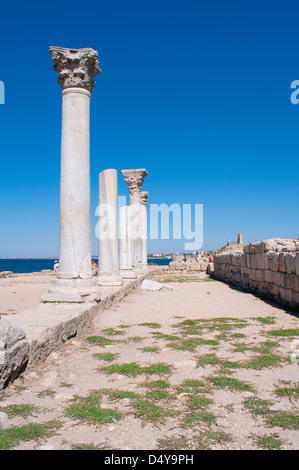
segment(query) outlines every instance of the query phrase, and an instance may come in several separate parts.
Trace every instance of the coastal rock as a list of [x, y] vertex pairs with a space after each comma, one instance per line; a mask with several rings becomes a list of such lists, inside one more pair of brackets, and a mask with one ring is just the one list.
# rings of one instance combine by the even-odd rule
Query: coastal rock
[[17, 376], [21, 369], [25, 366], [28, 361], [29, 355], [29, 344], [25, 336], [25, 332], [20, 328], [11, 326], [8, 321], [0, 317], [0, 390], [3, 389], [8, 382], [12, 382]]

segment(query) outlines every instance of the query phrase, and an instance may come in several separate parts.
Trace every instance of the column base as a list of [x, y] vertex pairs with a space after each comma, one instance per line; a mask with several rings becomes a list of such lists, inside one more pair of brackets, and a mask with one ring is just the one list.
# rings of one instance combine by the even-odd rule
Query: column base
[[123, 285], [123, 281], [121, 276], [119, 275], [121, 274], [110, 274], [112, 275], [106, 274], [99, 274], [97, 280], [97, 285], [104, 286], [119, 286]]
[[88, 301], [100, 301], [100, 290], [96, 283], [96, 279], [82, 279], [78, 278], [74, 279], [61, 279], [57, 278], [54, 282], [53, 286], [49, 289], [48, 293], [42, 296], [42, 302], [69, 302], [80, 303]]
[[132, 269], [120, 269], [120, 274], [123, 279], [137, 279], [137, 275], [135, 271]]

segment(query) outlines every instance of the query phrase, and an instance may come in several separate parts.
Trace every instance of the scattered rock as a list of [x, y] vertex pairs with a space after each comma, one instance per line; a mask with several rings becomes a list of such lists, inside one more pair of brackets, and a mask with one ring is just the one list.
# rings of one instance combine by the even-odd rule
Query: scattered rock
[[29, 358], [29, 344], [25, 336], [25, 332], [20, 328], [12, 326], [8, 321], [0, 317], [0, 390], [4, 388], [6, 384], [13, 381], [18, 375], [21, 369], [23, 369], [27, 363]]

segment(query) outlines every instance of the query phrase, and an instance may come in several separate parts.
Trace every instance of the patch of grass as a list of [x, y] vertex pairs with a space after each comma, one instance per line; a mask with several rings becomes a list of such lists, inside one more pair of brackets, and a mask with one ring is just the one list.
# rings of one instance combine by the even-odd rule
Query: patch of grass
[[205, 354], [199, 357], [197, 361], [197, 367], [203, 367], [207, 365], [215, 366], [217, 365], [221, 365], [223, 361], [219, 358], [213, 353], [207, 353], [209, 354]]
[[113, 328], [108, 328], [101, 331], [106, 335], [111, 336], [123, 335], [125, 332], [121, 330]]
[[183, 429], [186, 428], [192, 428], [198, 425], [202, 425], [203, 423], [209, 425], [213, 424], [216, 420], [216, 416], [214, 414], [201, 410], [199, 411], [190, 413], [186, 413], [183, 419], [181, 426]]
[[243, 367], [245, 367], [248, 369], [252, 369], [259, 370], [275, 366], [281, 362], [281, 357], [277, 355], [271, 354], [265, 355], [267, 354], [263, 354], [261, 355], [256, 357], [243, 364]]
[[159, 323], [151, 322], [143, 322], [145, 323], [140, 323], [139, 326], [145, 326], [151, 328], [161, 328], [161, 325]]
[[266, 425], [269, 427], [279, 427], [283, 429], [296, 430], [298, 431], [299, 427], [299, 416], [292, 413], [286, 412], [275, 412], [272, 416], [268, 416], [266, 419]]
[[215, 340], [206, 340], [200, 339], [199, 342], [199, 344], [204, 345], [216, 346], [219, 345], [219, 341]]
[[261, 437], [257, 436], [252, 436], [251, 438], [258, 448], [268, 450], [279, 450], [285, 441], [280, 440], [277, 434], [271, 434], [269, 435], [265, 434], [265, 435]]
[[272, 336], [285, 337], [292, 337], [299, 336], [299, 328], [297, 329], [280, 329], [272, 330], [268, 332], [268, 335]]
[[228, 370], [240, 367], [240, 365], [238, 362], [228, 361], [222, 359], [218, 357], [217, 356], [217, 355], [213, 353], [209, 353], [199, 357], [197, 363], [197, 367], [204, 367], [207, 365], [214, 366], [218, 366], [222, 369], [222, 373], [224, 373]]
[[258, 397], [251, 397], [244, 400], [244, 407], [254, 416], [259, 416], [263, 417], [267, 416], [272, 412], [268, 409], [274, 403], [272, 401], [268, 400], [259, 399]]
[[174, 398], [168, 391], [159, 389], [153, 389], [146, 394], [146, 398], [156, 400], [172, 399]]
[[108, 362], [112, 362], [114, 360], [119, 357], [119, 354], [113, 354], [109, 352], [105, 353], [97, 353], [93, 354], [93, 358], [94, 357], [100, 360]]
[[102, 336], [91, 336], [86, 338], [86, 341], [91, 344], [97, 346], [101, 346], [112, 345], [116, 342], [114, 340], [108, 339]]
[[166, 340], [167, 341], [173, 341], [180, 340], [180, 338], [179, 336], [171, 335], [164, 334], [158, 331], [156, 332], [151, 332], [151, 334], [157, 338]]
[[182, 339], [181, 341], [177, 342], [171, 342], [167, 344], [167, 347], [169, 347], [173, 349], [184, 351], [189, 351], [194, 352], [196, 348], [197, 348], [199, 344], [199, 340], [196, 338], [189, 338], [187, 339]]
[[257, 346], [252, 347], [252, 350], [261, 354], [267, 355], [272, 354], [272, 349], [280, 346], [278, 342], [266, 341]]
[[247, 345], [236, 343], [232, 343], [230, 344], [234, 347], [233, 352], [236, 353], [244, 353], [252, 349], [251, 348], [251, 347]]
[[282, 387], [276, 388], [275, 393], [278, 397], [286, 397], [291, 401], [294, 399], [298, 399], [299, 397], [299, 385], [294, 385], [296, 386], [288, 387]]
[[149, 422], [155, 425], [162, 424], [164, 423], [167, 417], [171, 417], [175, 415], [175, 410], [168, 410], [163, 407], [159, 406], [155, 404], [151, 401], [147, 399], [140, 399], [134, 401], [132, 405], [135, 411], [134, 412], [135, 417], [141, 419], [143, 423]]
[[247, 335], [240, 333], [234, 333], [230, 336], [233, 338], [239, 339], [247, 337], [245, 336]]
[[122, 414], [118, 411], [113, 409], [101, 409], [101, 402], [103, 394], [107, 391], [100, 390], [91, 392], [87, 397], [74, 396], [73, 401], [74, 403], [65, 409], [65, 415], [69, 418], [73, 419], [89, 424], [102, 424], [109, 423], [120, 420], [122, 418]]
[[171, 386], [169, 382], [159, 379], [161, 380], [158, 380], [150, 382], [145, 382], [141, 385], [144, 387], [154, 389], [166, 389], [170, 387]]
[[237, 391], [247, 391], [254, 392], [254, 388], [248, 383], [235, 378], [223, 376], [219, 376], [215, 377], [212, 377], [208, 378], [209, 382], [217, 388], [230, 389], [228, 390]]
[[128, 337], [126, 341], [126, 342], [131, 343], [138, 343], [142, 342], [145, 338], [143, 338], [139, 336], [135, 336], [131, 337]]
[[17, 446], [20, 441], [27, 442], [33, 440], [38, 443], [42, 438], [47, 438], [53, 435], [63, 425], [58, 421], [50, 421], [45, 423], [41, 424], [30, 423], [23, 426], [18, 426], [2, 430], [0, 434], [0, 450], [8, 450]]
[[180, 436], [178, 437], [173, 437], [164, 439], [160, 439], [157, 441], [158, 449], [165, 450], [187, 450], [193, 447], [191, 446], [190, 448], [190, 440], [188, 439], [184, 436]]
[[114, 390], [109, 392], [109, 398], [113, 400], [119, 400], [128, 398], [129, 399], [134, 399], [138, 398], [138, 395], [131, 391], [121, 390]]
[[54, 397], [56, 393], [55, 391], [50, 389], [45, 389], [47, 390], [44, 390], [38, 393], [37, 396], [39, 398], [51, 397], [52, 398]]
[[192, 380], [188, 379], [190, 380], [186, 380], [177, 388], [177, 392], [180, 393], [196, 394], [201, 393], [210, 393], [210, 389], [206, 386], [205, 382], [198, 380]]
[[19, 417], [23, 417], [25, 419], [29, 416], [31, 416], [39, 412], [38, 408], [32, 405], [29, 405], [22, 404], [18, 405], [9, 405], [6, 407], [0, 409], [5, 412], [9, 418]]
[[161, 375], [169, 374], [171, 370], [171, 366], [165, 363], [159, 363], [153, 364], [149, 366], [140, 366], [140, 364], [133, 362], [134, 363], [122, 364], [113, 364], [102, 369], [106, 374], [112, 374], [116, 373], [122, 375], [130, 377], [135, 377], [142, 374], [152, 375], [156, 374]]
[[107, 446], [103, 444], [104, 445], [98, 445], [96, 446], [92, 444], [79, 444], [72, 446], [71, 450], [88, 451], [92, 451], [97, 450], [95, 451], [103, 450], [107, 450], [111, 449]]
[[160, 350], [159, 349], [158, 347], [145, 347], [141, 349], [143, 350], [141, 351], [145, 352], [154, 353], [158, 354]]
[[257, 317], [252, 319], [258, 321], [263, 324], [275, 324], [275, 317], [271, 316], [267, 316], [269, 317]]
[[191, 411], [196, 411], [203, 408], [205, 406], [209, 405], [213, 403], [213, 400], [204, 396], [196, 396], [194, 395], [188, 398], [187, 406], [190, 412]]
[[63, 388], [61, 387], [68, 388], [72, 388], [73, 386], [74, 385], [66, 382], [62, 382], [59, 386], [59, 387]]
[[218, 431], [206, 431], [202, 433], [197, 437], [197, 442], [198, 440], [199, 444], [200, 449], [204, 449], [208, 448], [212, 445], [217, 444], [222, 445], [225, 443], [231, 442], [232, 440], [232, 436], [224, 432]]

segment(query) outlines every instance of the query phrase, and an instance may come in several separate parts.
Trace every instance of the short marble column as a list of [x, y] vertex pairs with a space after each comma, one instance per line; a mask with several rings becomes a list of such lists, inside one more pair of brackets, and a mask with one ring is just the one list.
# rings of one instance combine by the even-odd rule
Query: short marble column
[[141, 193], [141, 251], [142, 265], [144, 270], [147, 270], [148, 266], [147, 255], [147, 205], [149, 193], [145, 191], [144, 191], [142, 192]]
[[130, 211], [130, 206], [124, 206], [119, 209], [119, 249], [120, 269], [120, 273], [123, 279], [136, 279], [137, 275], [133, 269], [133, 241], [131, 237], [131, 231], [130, 226], [131, 222]]
[[121, 170], [121, 173], [124, 177], [125, 181], [128, 186], [129, 191], [130, 195], [130, 203], [132, 218], [132, 236], [134, 240], [134, 258], [133, 267], [139, 274], [143, 272], [141, 237], [142, 236], [141, 229], [141, 189], [144, 179], [148, 174], [145, 169], [133, 169], [131, 170]]
[[124, 284], [119, 271], [118, 235], [118, 205], [117, 170], [113, 169], [108, 169], [103, 171], [99, 175], [99, 205], [98, 209], [99, 213], [98, 236], [99, 247], [98, 266], [98, 276], [97, 283], [102, 286], [118, 286]]
[[91, 227], [90, 204], [90, 100], [92, 89], [95, 85], [93, 81], [94, 77], [101, 72], [98, 63], [97, 52], [92, 49], [68, 49], [56, 47], [50, 47], [51, 60], [55, 63], [54, 70], [59, 74], [58, 81], [62, 88], [62, 117], [61, 150], [60, 203], [59, 263], [59, 269], [58, 278], [47, 294], [42, 297], [43, 301], [81, 302], [86, 299], [90, 300], [98, 298], [99, 290], [93, 277], [91, 265]]

